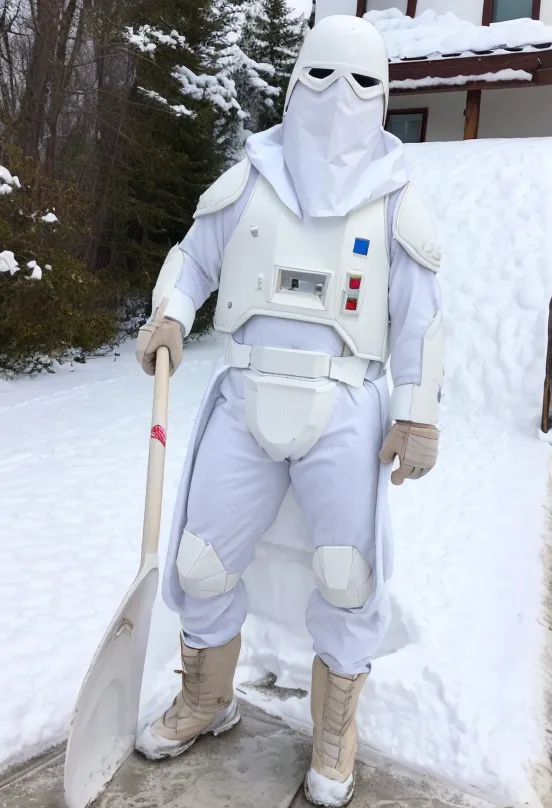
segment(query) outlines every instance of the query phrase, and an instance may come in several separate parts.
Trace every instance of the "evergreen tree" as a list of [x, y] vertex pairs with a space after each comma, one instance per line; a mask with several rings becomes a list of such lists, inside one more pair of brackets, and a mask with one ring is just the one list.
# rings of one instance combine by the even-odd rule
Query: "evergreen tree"
[[248, 21], [243, 34], [242, 47], [257, 63], [270, 63], [275, 72], [271, 84], [277, 89], [277, 93], [273, 93], [263, 98], [257, 94], [253, 101], [252, 119], [257, 130], [264, 130], [282, 121], [286, 92], [290, 77], [307, 29], [306, 23], [303, 16], [297, 17], [293, 15], [286, 0], [257, 0], [250, 10]]
[[244, 0], [158, 0], [152, 12], [150, 1], [144, 0], [144, 9], [124, 35], [137, 54], [135, 81], [129, 105], [130, 117], [126, 124], [119, 171], [112, 186], [113, 229], [109, 239], [114, 251], [113, 262], [119, 267], [126, 265], [133, 282], [149, 291], [157, 276], [160, 265], [170, 247], [181, 239], [190, 227], [199, 196], [234, 158], [239, 130], [246, 115], [238, 102], [235, 75], [245, 69], [248, 86], [268, 85], [262, 75], [270, 76], [274, 71], [270, 66], [255, 65], [238, 45], [240, 25], [244, 17]]
[[[154, 7], [147, 1], [135, 16], [135, 24], [124, 33], [136, 53], [135, 80], [129, 101], [120, 150], [110, 186], [110, 199], [112, 214], [112, 232], [106, 240], [112, 244], [111, 263], [121, 269], [125, 266], [133, 283], [149, 292], [168, 249], [182, 238], [191, 225], [198, 197], [222, 170], [225, 158], [224, 150], [214, 135], [217, 123], [217, 113], [200, 88], [184, 77], [185, 70], [192, 76], [204, 74], [204, 59], [216, 36], [216, 20], [212, 12], [212, 0], [158, 0]], [[188, 81], [191, 86], [189, 94], [182, 93], [182, 81]]]

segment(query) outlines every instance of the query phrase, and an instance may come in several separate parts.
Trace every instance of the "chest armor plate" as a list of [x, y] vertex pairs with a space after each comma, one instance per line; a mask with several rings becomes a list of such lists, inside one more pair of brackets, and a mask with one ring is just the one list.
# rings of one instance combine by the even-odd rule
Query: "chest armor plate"
[[331, 325], [338, 332], [353, 354], [363, 358], [386, 362], [388, 354], [388, 293], [390, 266], [387, 252], [386, 199], [381, 199], [345, 217], [300, 220], [279, 199], [267, 181], [261, 176], [224, 254], [214, 326], [219, 331], [233, 333], [255, 314]]

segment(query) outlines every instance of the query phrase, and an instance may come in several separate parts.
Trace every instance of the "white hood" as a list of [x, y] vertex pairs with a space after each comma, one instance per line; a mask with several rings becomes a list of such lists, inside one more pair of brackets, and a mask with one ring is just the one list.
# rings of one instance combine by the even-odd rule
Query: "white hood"
[[345, 79], [341, 78], [323, 92], [315, 92], [299, 82], [294, 89], [283, 124], [250, 137], [245, 143], [246, 153], [251, 162], [272, 186], [284, 204], [301, 218], [306, 214], [312, 217], [344, 216], [361, 207], [403, 187], [408, 182], [402, 142], [382, 128], [384, 97], [367, 100], [360, 99]]

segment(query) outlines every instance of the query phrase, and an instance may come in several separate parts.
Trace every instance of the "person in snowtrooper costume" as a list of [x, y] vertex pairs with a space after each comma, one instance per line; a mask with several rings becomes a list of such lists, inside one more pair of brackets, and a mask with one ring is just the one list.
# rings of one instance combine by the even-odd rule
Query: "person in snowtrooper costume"
[[[369, 22], [350, 16], [324, 18], [307, 36], [289, 85], [283, 124], [247, 139], [245, 159], [230, 169], [201, 197], [190, 233], [169, 254], [154, 291], [152, 320], [141, 329], [136, 354], [146, 373], [154, 374], [157, 348], [169, 347], [173, 373], [182, 359], [182, 336], [190, 333], [196, 310], [218, 288], [215, 328], [229, 335], [223, 359], [206, 394], [193, 434], [177, 503], [163, 587], [165, 602], [181, 615], [182, 690], [166, 713], [142, 731], [136, 747], [152, 759], [179, 755], [204, 734], [225, 732], [240, 719], [232, 685], [247, 608], [242, 575], [254, 558], [255, 545], [274, 521], [290, 485], [305, 517], [313, 543], [313, 567], [318, 586], [310, 600], [306, 619], [315, 650], [312, 684], [313, 758], [305, 783], [306, 796], [317, 805], [344, 806], [352, 798], [357, 740], [355, 713], [359, 696], [391, 617], [385, 583], [391, 574], [391, 546], [385, 496], [394, 458], [400, 459], [391, 481], [420, 478], [436, 464], [438, 444], [438, 402], [443, 379], [443, 346], [437, 273], [441, 258], [432, 222], [407, 178], [401, 141], [384, 131], [389, 92], [388, 59], [382, 36]], [[385, 366], [390, 352], [394, 389], [390, 405]]]

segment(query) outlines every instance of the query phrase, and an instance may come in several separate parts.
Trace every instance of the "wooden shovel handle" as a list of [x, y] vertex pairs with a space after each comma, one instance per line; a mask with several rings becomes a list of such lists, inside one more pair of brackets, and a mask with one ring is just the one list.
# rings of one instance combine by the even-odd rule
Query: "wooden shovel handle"
[[142, 562], [147, 554], [157, 553], [160, 533], [165, 462], [170, 366], [169, 350], [165, 347], [161, 347], [157, 350], [152, 423], [149, 452], [144, 522], [142, 544]]

